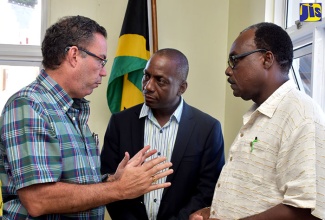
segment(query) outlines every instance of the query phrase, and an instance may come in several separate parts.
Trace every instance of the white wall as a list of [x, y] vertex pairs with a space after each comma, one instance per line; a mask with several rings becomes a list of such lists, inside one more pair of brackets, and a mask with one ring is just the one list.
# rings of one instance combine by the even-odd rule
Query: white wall
[[187, 102], [217, 118], [224, 124], [225, 92], [225, 77], [223, 72], [225, 68], [226, 64], [227, 36], [228, 26], [228, 0], [206, 0], [202, 1], [192, 0], [157, 0], [158, 16], [159, 47], [174, 47], [179, 49], [185, 53], [189, 59], [190, 71], [188, 79], [189, 85], [184, 97]]

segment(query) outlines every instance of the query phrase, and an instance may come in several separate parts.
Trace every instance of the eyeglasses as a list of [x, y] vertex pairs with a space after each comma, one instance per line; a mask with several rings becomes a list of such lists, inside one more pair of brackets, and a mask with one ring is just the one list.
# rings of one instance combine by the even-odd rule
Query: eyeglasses
[[267, 52], [267, 50], [265, 49], [258, 49], [244, 53], [236, 55], [230, 56], [229, 56], [228, 60], [228, 64], [231, 69], [233, 69], [234, 68], [236, 64], [238, 59], [243, 58], [251, 54], [258, 52]]
[[[106, 64], [107, 62], [107, 59], [104, 59], [98, 56], [93, 53], [88, 51], [88, 50], [78, 47], [77, 47], [79, 50], [84, 52], [88, 55], [96, 58], [100, 60], [101, 61], [100, 63], [103, 68]], [[71, 47], [69, 46], [65, 48], [65, 52], [67, 52]]]

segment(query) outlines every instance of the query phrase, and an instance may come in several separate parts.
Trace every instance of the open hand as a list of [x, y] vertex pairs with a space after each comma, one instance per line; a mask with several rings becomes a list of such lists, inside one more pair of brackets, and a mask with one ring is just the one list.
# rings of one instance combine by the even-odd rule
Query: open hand
[[145, 160], [149, 157], [156, 153], [156, 150], [152, 150], [148, 151], [150, 147], [146, 146], [136, 154], [133, 158], [129, 159], [130, 157], [126, 151], [125, 156], [119, 165], [114, 176], [115, 180], [118, 181], [121, 187], [121, 196], [125, 199], [130, 199], [135, 198], [148, 192], [154, 190], [167, 187], [172, 184], [168, 182], [160, 184], [152, 184], [157, 180], [165, 177], [173, 173], [173, 169], [167, 169], [172, 166], [172, 163], [166, 162], [166, 157], [157, 157], [153, 159], [146, 161]]

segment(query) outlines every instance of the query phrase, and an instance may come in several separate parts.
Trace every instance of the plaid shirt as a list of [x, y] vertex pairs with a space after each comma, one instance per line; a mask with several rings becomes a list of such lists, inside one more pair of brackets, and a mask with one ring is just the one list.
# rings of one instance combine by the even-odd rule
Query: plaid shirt
[[49, 219], [53, 220], [60, 219], [91, 219], [95, 220], [104, 219], [104, 206], [92, 209], [88, 211], [63, 215], [55, 214], [43, 216], [36, 218], [31, 217], [18, 198], [17, 194], [17, 190], [34, 184], [54, 182], [61, 182], [83, 184], [101, 183], [99, 152], [98, 148], [87, 124], [90, 112], [88, 101], [84, 99], [79, 99], [73, 100], [68, 95], [43, 69], [35, 81], [12, 96], [5, 105], [0, 121], [1, 132], [0, 147], [0, 175], [2, 183], [2, 194], [4, 202], [3, 213], [3, 219]]

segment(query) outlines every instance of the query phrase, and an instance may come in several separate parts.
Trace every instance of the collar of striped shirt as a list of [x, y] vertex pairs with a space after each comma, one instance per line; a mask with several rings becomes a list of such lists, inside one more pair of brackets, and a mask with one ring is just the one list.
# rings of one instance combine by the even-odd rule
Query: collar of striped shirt
[[[184, 101], [182, 95], [181, 97], [181, 101], [179, 105], [172, 115], [169, 117], [172, 118], [174, 116], [179, 124], [181, 118], [183, 107], [183, 105]], [[144, 103], [141, 110], [139, 117], [140, 118], [146, 117], [150, 115], [152, 115], [154, 117], [152, 113], [151, 108], [150, 108]]]

